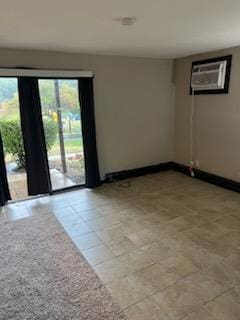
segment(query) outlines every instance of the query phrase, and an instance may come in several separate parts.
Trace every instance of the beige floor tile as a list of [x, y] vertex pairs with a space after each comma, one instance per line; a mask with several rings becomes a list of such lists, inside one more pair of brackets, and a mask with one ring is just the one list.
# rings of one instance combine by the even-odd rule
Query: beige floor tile
[[98, 231], [97, 230], [97, 235], [100, 237], [103, 242], [109, 245], [112, 244], [118, 243], [124, 240], [126, 240], [126, 237], [121, 228], [121, 225], [116, 226], [118, 227], [113, 227], [111, 228]]
[[72, 208], [73, 208], [75, 212], [80, 212], [93, 209], [97, 208], [97, 204], [93, 201], [85, 201], [87, 202], [83, 202], [72, 204]]
[[25, 218], [30, 216], [30, 211], [24, 206], [20, 205], [20, 203], [18, 204], [14, 204], [10, 206], [12, 207], [7, 207], [5, 211], [6, 217], [10, 220], [15, 220]]
[[239, 320], [240, 310], [240, 294], [239, 287], [235, 287], [219, 296], [215, 299], [211, 301], [195, 312], [192, 313], [188, 316], [183, 319], [186, 320]]
[[229, 216], [229, 215], [225, 216], [224, 216], [216, 220], [216, 223], [221, 226], [225, 228], [228, 228], [230, 232], [239, 231], [240, 229], [240, 220], [238, 219], [233, 215]]
[[136, 274], [152, 284], [156, 289], [157, 291], [162, 290], [173, 284], [178, 280], [179, 280], [179, 276], [176, 274], [172, 272], [168, 272], [164, 270], [160, 264], [155, 264], [151, 266], [137, 272]]
[[85, 210], [78, 212], [76, 211], [79, 216], [86, 222], [90, 221], [94, 219], [102, 218], [104, 216], [96, 209], [91, 209], [89, 210]]
[[[68, 204], [66, 200], [62, 199], [65, 201], [63, 203], [65, 207], [61, 208], [61, 204], [62, 202], [59, 202], [59, 203], [59, 207], [53, 208], [52, 210], [55, 215], [58, 219], [65, 217], [69, 217], [69, 218], [73, 216], [73, 217], [77, 217], [76, 213], [75, 212], [72, 207]], [[50, 205], [47, 203], [46, 205], [47, 205], [48, 207], [52, 205]], [[58, 203], [58, 202], [54, 202], [54, 203]]]
[[175, 319], [180, 319], [185, 316], [201, 307], [205, 304], [232, 287], [233, 287], [237, 280], [235, 278], [235, 273], [230, 273], [234, 270], [230, 270], [225, 266], [216, 266], [208, 270], [203, 270], [192, 275], [178, 282], [174, 285], [161, 292], [157, 293], [154, 297], [154, 299], [163, 309]]
[[202, 307], [196, 310], [197, 311], [192, 312], [188, 315], [185, 317], [181, 319], [185, 320], [231, 320], [228, 318], [217, 318], [217, 319], [206, 310], [206, 309]]
[[112, 259], [102, 263], [95, 266], [94, 267], [95, 272], [97, 273], [101, 280], [105, 283], [110, 283], [127, 275], [128, 271], [122, 263], [121, 264], [117, 258], [114, 258]]
[[80, 250], [85, 250], [93, 247], [98, 246], [103, 244], [100, 238], [94, 233], [90, 233], [88, 234], [73, 238], [74, 243], [75, 243]]
[[[127, 307], [126, 312], [130, 320], [174, 320], [178, 319], [197, 320], [239, 320], [239, 296], [240, 240], [240, 198], [238, 194], [175, 172], [163, 172], [105, 185], [95, 190], [81, 190], [16, 204], [5, 207], [1, 214], [1, 222], [14, 218], [22, 218], [34, 214], [54, 213], [69, 234], [76, 242], [86, 258], [123, 308]], [[21, 187], [14, 183], [11, 190], [17, 194], [16, 186]]]
[[173, 284], [177, 281], [200, 270], [189, 260], [183, 256], [174, 256], [165, 260], [164, 262], [155, 264], [136, 273], [140, 276], [149, 281], [160, 290], [162, 290], [169, 286]]
[[179, 286], [180, 285], [188, 290], [193, 292], [193, 294], [197, 293], [197, 294], [201, 295], [206, 302], [212, 300], [217, 296], [230, 289], [238, 283], [239, 279], [239, 272], [235, 270], [226, 264], [220, 263], [209, 268], [203, 269], [199, 272], [188, 277], [179, 282]]
[[216, 220], [212, 222], [193, 229], [192, 230], [193, 235], [195, 236], [194, 241], [197, 241], [197, 239], [213, 240], [220, 238], [226, 234], [230, 233], [229, 232], [229, 228], [219, 223]]
[[75, 237], [87, 234], [92, 232], [93, 231], [86, 223], [81, 220], [78, 220], [76, 224], [75, 223], [71, 224], [65, 223], [63, 222], [62, 224], [64, 228], [67, 232], [71, 238], [75, 238]]
[[223, 262], [227, 264], [233, 266], [231, 267], [238, 269], [236, 270], [240, 270], [240, 252], [238, 249], [237, 251], [232, 253], [223, 259]]
[[170, 316], [163, 312], [161, 308], [155, 303], [153, 299], [149, 298], [148, 298], [124, 310], [125, 313], [129, 320], [173, 320]]
[[218, 240], [221, 245], [224, 243], [229, 246], [231, 246], [236, 249], [240, 249], [240, 230], [235, 230], [231, 232], [230, 232], [219, 239]]
[[67, 228], [71, 228], [71, 226], [74, 227], [74, 225], [82, 224], [86, 226], [86, 225], [82, 218], [78, 216], [79, 215], [72, 213], [67, 214], [69, 215], [59, 216], [58, 215], [58, 219], [63, 226]]
[[158, 242], [154, 242], [148, 245], [142, 247], [141, 250], [145, 252], [148, 256], [150, 256], [153, 261], [162, 263], [165, 260], [173, 256], [177, 256], [180, 252], [179, 248], [178, 248], [176, 243], [172, 241], [171, 240], [171, 239], [167, 237]]
[[[189, 242], [186, 242], [178, 246], [178, 251], [190, 260], [198, 267], [201, 268], [205, 268], [210, 266], [211, 265], [217, 264], [221, 262], [223, 258], [221, 255], [217, 254], [216, 250], [210, 250], [204, 246], [202, 246], [197, 243], [195, 243], [190, 240]], [[224, 251], [222, 247], [221, 252], [223, 252]]]
[[192, 227], [192, 225], [194, 225], [190, 218], [187, 216], [182, 216], [175, 218], [169, 221], [166, 225], [166, 231], [170, 233], [171, 232], [177, 232], [186, 230]]
[[201, 307], [205, 302], [203, 298], [200, 294], [196, 292], [195, 294], [186, 288], [177, 284], [175, 284], [167, 289], [154, 295], [153, 298], [163, 312], [167, 314], [174, 320], [178, 320], [183, 318], [190, 313]]
[[114, 254], [116, 256], [120, 256], [133, 251], [137, 250], [137, 246], [127, 238], [125, 238], [125, 239], [117, 243], [106, 244], [108, 245], [108, 246]]
[[221, 320], [239, 320], [240, 312], [240, 287], [238, 286], [234, 288], [218, 297], [205, 306], [204, 309], [211, 315], [212, 319]]
[[194, 241], [198, 244], [200, 248], [201, 248], [209, 255], [216, 256], [214, 257], [219, 257], [220, 260], [236, 252], [236, 249], [233, 244], [229, 244], [228, 241], [224, 242], [223, 239], [226, 239], [228, 236], [231, 237], [231, 233], [227, 233], [229, 234], [225, 234], [219, 239], [202, 239], [197, 237]]
[[[98, 211], [100, 212], [102, 216], [114, 214], [116, 214], [120, 212], [121, 208], [116, 202], [114, 204], [114, 202], [111, 204], [106, 204], [99, 207], [98, 206]], [[125, 204], [126, 206], [128, 205], [126, 204]]]
[[117, 258], [120, 263], [124, 265], [128, 273], [128, 274], [133, 273], [137, 271], [150, 266], [155, 263], [154, 259], [149, 255], [145, 252], [140, 249], [138, 249], [136, 250], [120, 256]]
[[216, 281], [217, 285], [221, 287], [221, 291], [225, 291], [240, 283], [240, 271], [239, 269], [235, 269], [230, 265], [224, 262], [221, 262], [221, 263], [213, 265], [208, 268], [204, 269], [199, 272], [200, 280], [202, 276], [203, 277], [206, 278], [211, 281]]
[[121, 220], [120, 219], [117, 215], [108, 215], [106, 219], [106, 217], [96, 218], [98, 219], [93, 219], [87, 222], [88, 225], [91, 229], [95, 231], [99, 231], [104, 230], [104, 229], [113, 227], [120, 224]]
[[126, 308], [136, 303], [145, 298], [150, 296], [156, 292], [156, 289], [151, 283], [136, 275], [131, 275], [122, 278], [111, 283], [107, 286], [113, 296], [119, 304], [122, 309]]
[[205, 270], [202, 270], [178, 282], [174, 285], [159, 293], [154, 296], [155, 301], [168, 313], [175, 319], [179, 319], [194, 311], [223, 293], [227, 290], [232, 288], [238, 281], [238, 273], [227, 265], [221, 264]]
[[121, 223], [122, 227], [121, 228], [124, 234], [126, 235], [134, 233], [141, 231], [145, 229], [143, 225], [142, 226], [142, 221], [137, 219], [130, 219]]
[[86, 250], [83, 250], [82, 253], [86, 259], [89, 263], [89, 264], [93, 266], [101, 263], [108, 260], [112, 259], [114, 256], [110, 249], [105, 245], [103, 244]]
[[144, 229], [135, 233], [128, 234], [127, 237], [130, 241], [138, 247], [141, 247], [145, 245], [150, 244], [159, 239], [159, 235], [158, 237], [156, 230], [155, 232], [153, 232], [148, 229]]
[[[238, 208], [238, 210], [232, 214], [233, 217], [239, 220], [240, 220], [240, 208]], [[239, 204], [238, 205], [239, 207]]]
[[170, 212], [165, 209], [158, 209], [160, 210], [156, 210], [149, 213], [145, 216], [145, 220], [147, 220], [153, 223], [157, 223], [158, 224], [163, 223], [163, 224], [168, 222], [177, 217], [179, 217], [176, 215], [172, 216]]

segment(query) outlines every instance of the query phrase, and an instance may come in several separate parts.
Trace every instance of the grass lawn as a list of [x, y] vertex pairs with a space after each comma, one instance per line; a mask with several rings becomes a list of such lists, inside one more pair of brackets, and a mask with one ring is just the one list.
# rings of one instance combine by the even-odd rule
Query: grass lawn
[[[74, 139], [71, 139], [65, 140], [64, 144], [65, 146], [65, 152], [68, 153], [80, 153], [83, 151], [83, 147], [82, 140], [78, 138]], [[59, 155], [60, 153], [59, 141], [57, 139], [56, 141], [52, 148], [48, 151], [48, 155], [52, 156], [53, 155]]]

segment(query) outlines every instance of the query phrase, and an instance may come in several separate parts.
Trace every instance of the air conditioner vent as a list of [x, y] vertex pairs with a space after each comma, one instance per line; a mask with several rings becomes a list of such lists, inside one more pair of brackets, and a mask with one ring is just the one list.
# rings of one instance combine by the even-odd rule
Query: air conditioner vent
[[221, 61], [217, 62], [209, 63], [198, 65], [193, 66], [192, 70], [191, 83], [191, 88], [195, 91], [202, 90], [223, 89], [225, 84], [225, 80], [227, 61]]

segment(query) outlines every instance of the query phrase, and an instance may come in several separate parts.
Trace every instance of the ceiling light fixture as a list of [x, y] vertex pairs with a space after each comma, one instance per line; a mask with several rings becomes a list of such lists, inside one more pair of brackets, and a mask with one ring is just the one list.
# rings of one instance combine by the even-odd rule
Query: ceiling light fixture
[[115, 21], [119, 22], [124, 26], [132, 26], [136, 21], [137, 20], [136, 17], [132, 16], [128, 16], [124, 17], [118, 17], [113, 19], [113, 21]]

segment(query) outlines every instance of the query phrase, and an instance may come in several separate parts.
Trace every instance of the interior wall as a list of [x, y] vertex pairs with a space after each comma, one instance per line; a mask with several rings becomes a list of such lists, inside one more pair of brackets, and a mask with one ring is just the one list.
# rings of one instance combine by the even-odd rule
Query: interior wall
[[171, 160], [172, 156], [171, 98], [172, 60], [120, 57], [112, 56], [88, 55], [41, 51], [0, 49], [0, 67], [24, 67], [58, 69], [82, 69], [94, 71], [95, 109], [97, 140], [97, 144], [100, 168], [102, 179], [107, 173], [157, 164]]
[[228, 94], [206, 95], [198, 95], [194, 97], [194, 107], [195, 111], [194, 122], [194, 159], [199, 161], [199, 168], [210, 173], [231, 179], [240, 181], [240, 150], [239, 146], [240, 138], [240, 47], [178, 59], [174, 61], [175, 104], [174, 117], [174, 161], [183, 164], [189, 164], [190, 152], [190, 115], [191, 97], [189, 94], [190, 78], [192, 61], [221, 56], [229, 54], [233, 54], [229, 92]]

